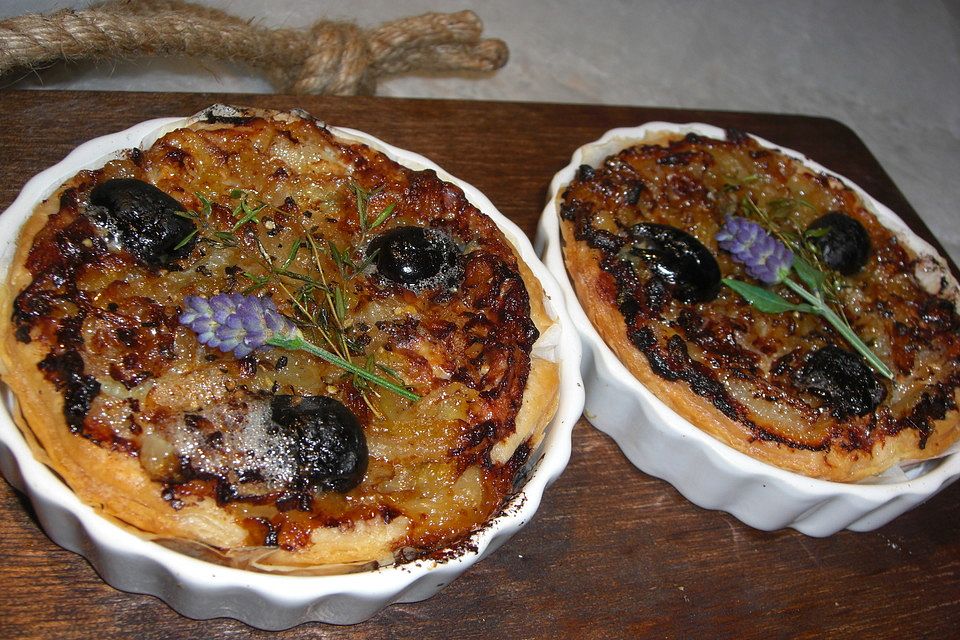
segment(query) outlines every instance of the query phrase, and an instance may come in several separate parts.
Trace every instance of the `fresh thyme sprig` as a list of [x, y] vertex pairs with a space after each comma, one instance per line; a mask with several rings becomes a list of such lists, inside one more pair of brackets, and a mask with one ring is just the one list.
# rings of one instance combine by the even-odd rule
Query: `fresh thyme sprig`
[[239, 244], [237, 239], [232, 231], [224, 231], [215, 229], [210, 222], [212, 211], [212, 202], [200, 193], [194, 193], [201, 203], [201, 212], [190, 211], [174, 211], [176, 215], [190, 219], [195, 222], [197, 226], [179, 242], [176, 248], [180, 248], [187, 245], [195, 236], [202, 232], [199, 239], [219, 247], [235, 247]]
[[349, 185], [355, 194], [357, 211], [360, 225], [363, 236], [383, 223], [391, 215], [395, 208], [395, 203], [389, 204], [372, 221], [369, 218], [368, 210], [370, 199], [382, 190], [382, 186], [369, 191], [363, 188], [361, 185], [354, 181]]
[[238, 200], [238, 204], [233, 208], [233, 216], [239, 220], [231, 227], [230, 231], [235, 232], [249, 222], [259, 222], [258, 215], [267, 205], [262, 202], [256, 205], [250, 205], [250, 193], [239, 189], [235, 189], [230, 192], [230, 197]]
[[[201, 204], [199, 212], [189, 211], [179, 213], [195, 221], [198, 226], [179, 244], [184, 247], [194, 236], [215, 246], [237, 248], [244, 257], [257, 263], [260, 273], [242, 270], [240, 275], [251, 282], [242, 291], [242, 295], [247, 296], [271, 285], [284, 294], [293, 310], [299, 337], [270, 339], [269, 345], [283, 348], [304, 350], [342, 368], [353, 376], [353, 382], [374, 414], [379, 413], [368, 397], [368, 393], [377, 393], [368, 383], [387, 389], [415, 402], [419, 397], [402, 387], [403, 381], [396, 371], [377, 362], [372, 354], [364, 354], [361, 346], [349, 337], [349, 317], [350, 302], [346, 285], [369, 266], [374, 256], [370, 255], [357, 262], [350, 256], [351, 252], [340, 249], [330, 242], [322, 243], [315, 235], [315, 229], [299, 228], [303, 235], [296, 238], [282, 260], [270, 255], [258, 236], [252, 237], [257, 251], [250, 252], [237, 234], [247, 223], [260, 224], [260, 216], [270, 207], [250, 192], [235, 188], [229, 195], [238, 202], [231, 211], [236, 220], [228, 230], [217, 229], [211, 221], [213, 206], [211, 201], [200, 193], [195, 194]], [[394, 210], [394, 205], [389, 205], [372, 220], [368, 220], [368, 201], [376, 192], [367, 192], [353, 182], [351, 186], [357, 198], [357, 208], [363, 234], [383, 223]], [[311, 254], [311, 274], [294, 270], [298, 254], [306, 246]], [[339, 280], [329, 277], [323, 265], [324, 253], [328, 254], [338, 270]], [[329, 349], [324, 349], [304, 339], [299, 330], [314, 332]], [[363, 357], [363, 366], [354, 362], [354, 357]]]

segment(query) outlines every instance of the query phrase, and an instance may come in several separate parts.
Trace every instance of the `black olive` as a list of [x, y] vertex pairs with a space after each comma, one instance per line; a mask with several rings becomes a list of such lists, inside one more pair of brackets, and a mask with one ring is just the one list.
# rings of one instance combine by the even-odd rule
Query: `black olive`
[[368, 450], [364, 433], [357, 419], [350, 410], [336, 399], [324, 396], [295, 397], [288, 395], [277, 395], [271, 402], [272, 419], [289, 433], [294, 443], [299, 489], [345, 492], [356, 486], [362, 481], [368, 465]]
[[455, 242], [443, 231], [412, 226], [401, 226], [382, 233], [370, 242], [367, 249], [368, 256], [376, 252], [374, 259], [378, 272], [382, 277], [415, 291], [445, 286], [454, 286], [462, 274], [459, 258], [460, 252]]
[[837, 419], [843, 419], [852, 415], [861, 416], [873, 411], [886, 397], [886, 389], [877, 379], [870, 368], [858, 354], [831, 345], [814, 351], [808, 355], [803, 366], [795, 373], [795, 382], [798, 386], [823, 399], [826, 404], [831, 407], [831, 412]]
[[595, 174], [595, 169], [591, 166], [587, 164], [583, 164], [578, 167], [577, 175], [577, 179], [581, 181], [587, 181], [592, 180]]
[[643, 259], [652, 272], [670, 286], [674, 296], [684, 302], [708, 302], [718, 295], [721, 283], [721, 273], [716, 259], [702, 243], [690, 234], [672, 226], [650, 223], [639, 223], [630, 228], [629, 232], [632, 243], [627, 250], [633, 255]]
[[[807, 234], [814, 230], [822, 232], [809, 235], [811, 243], [817, 248], [824, 264], [844, 275], [853, 275], [863, 268], [869, 257], [871, 249], [870, 239], [866, 230], [859, 221], [839, 211], [831, 211], [812, 222], [807, 229]], [[821, 230], [826, 230], [824, 234]]]
[[194, 222], [175, 213], [184, 209], [178, 201], [156, 187], [137, 178], [110, 179], [94, 188], [90, 196], [90, 204], [97, 208], [93, 212], [100, 222], [116, 235], [121, 245], [131, 253], [139, 262], [148, 266], [163, 266], [189, 254], [193, 247], [196, 238], [191, 238], [183, 246], [176, 247], [195, 230]]

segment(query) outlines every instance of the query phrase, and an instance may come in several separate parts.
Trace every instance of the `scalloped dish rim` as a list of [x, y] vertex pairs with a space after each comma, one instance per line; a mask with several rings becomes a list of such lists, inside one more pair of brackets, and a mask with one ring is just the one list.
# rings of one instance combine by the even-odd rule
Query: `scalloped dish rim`
[[[600, 380], [595, 371], [583, 371], [586, 393], [587, 418], [595, 427], [611, 436], [632, 463], [641, 470], [666, 480], [693, 502], [706, 508], [724, 510], [751, 526], [767, 530], [791, 527], [809, 535], [826, 536], [848, 527], [861, 531], [875, 529], [943, 489], [960, 475], [960, 450], [918, 465], [920, 472], [905, 480], [876, 483], [876, 477], [857, 483], [842, 483], [818, 479], [791, 472], [757, 460], [717, 440], [677, 414], [645, 387], [623, 364], [606, 344], [587, 317], [571, 285], [562, 256], [557, 201], [563, 189], [573, 178], [579, 165], [591, 164], [623, 149], [653, 132], [692, 133], [723, 139], [726, 131], [712, 125], [701, 123], [673, 123], [654, 121], [637, 126], [612, 129], [596, 140], [581, 146], [573, 154], [570, 162], [552, 178], [538, 230], [536, 246], [567, 297], [567, 308], [581, 336], [585, 364], [598, 363], [611, 374]], [[761, 483], [764, 489], [779, 491], [781, 497], [801, 496], [804, 500], [819, 500], [793, 518], [783, 519], [755, 513], [735, 497], [726, 500], [713, 497], [724, 491], [705, 491], [684, 479], [680, 469], [665, 470], [661, 464], [653, 465], [640, 450], [644, 445], [632, 439], [624, 430], [623, 408], [605, 404], [599, 412], [592, 405], [590, 396], [605, 392], [597, 390], [600, 385], [607, 385], [640, 403], [641, 412], [649, 412], [659, 422], [653, 427], [662, 434], [668, 433], [688, 446], [686, 461], [703, 453], [723, 463], [729, 481]], [[931, 245], [918, 236], [894, 213], [850, 180], [826, 168], [798, 152], [749, 134], [762, 145], [801, 161], [810, 169], [836, 177], [856, 192], [884, 225], [908, 239], [907, 245], [918, 254], [938, 256]], [[904, 497], [913, 498], [912, 503], [888, 517], [870, 518], [871, 514]], [[829, 509], [817, 519], [816, 511], [835, 498], [845, 501], [850, 509], [843, 514]], [[955, 304], [957, 282], [941, 258], [936, 258], [937, 266], [944, 271], [952, 283]]]
[[[511, 537], [533, 517], [547, 487], [561, 475], [570, 457], [572, 430], [582, 413], [583, 393], [579, 369], [581, 352], [576, 332], [562, 304], [560, 286], [538, 258], [525, 234], [473, 186], [455, 177], [420, 154], [400, 149], [358, 130], [325, 125], [336, 136], [370, 146], [410, 169], [432, 169], [444, 180], [462, 189], [470, 202], [494, 221], [543, 285], [547, 309], [559, 326], [560, 399], [556, 414], [547, 427], [541, 445], [531, 456], [522, 484], [491, 519], [439, 560], [421, 559], [353, 573], [311, 576], [270, 574], [229, 567], [184, 555], [118, 527], [79, 499], [57, 475], [33, 455], [20, 428], [14, 424], [15, 400], [6, 385], [0, 385], [4, 398], [0, 416], [0, 461], [5, 478], [29, 497], [48, 536], [59, 545], [85, 557], [106, 582], [121, 590], [155, 595], [185, 616], [203, 619], [228, 616], [263, 629], [280, 630], [311, 621], [347, 624], [362, 622], [393, 602], [412, 602], [427, 599]], [[5, 238], [0, 253], [0, 274], [6, 276], [22, 224], [37, 206], [78, 170], [100, 167], [125, 149], [149, 147], [160, 135], [201, 118], [213, 105], [193, 116], [151, 119], [81, 144], [59, 162], [30, 179], [0, 218], [0, 234]], [[78, 523], [77, 531], [59, 531], [50, 525], [70, 516]], [[231, 596], [236, 590], [258, 596], [252, 607], [247, 596]], [[144, 567], [165, 573], [143, 574]], [[233, 606], [234, 599], [245, 606]]]

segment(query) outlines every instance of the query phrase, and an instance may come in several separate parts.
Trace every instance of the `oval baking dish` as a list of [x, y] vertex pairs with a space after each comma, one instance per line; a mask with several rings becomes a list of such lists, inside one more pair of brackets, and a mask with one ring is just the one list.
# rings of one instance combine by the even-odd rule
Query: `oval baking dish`
[[[559, 202], [563, 193], [584, 165], [597, 168], [606, 158], [655, 134], [682, 137], [691, 134], [724, 140], [726, 131], [701, 123], [681, 124], [653, 122], [637, 127], [611, 130], [600, 139], [576, 150], [569, 164], [554, 176], [538, 230], [536, 246], [567, 297], [567, 305], [583, 342], [583, 373], [586, 390], [585, 417], [600, 430], [610, 435], [636, 467], [669, 482], [693, 503], [706, 508], [726, 511], [753, 527], [768, 530], [791, 527], [811, 536], [827, 536], [845, 528], [860, 531], [873, 530], [936, 494], [960, 476], [960, 455], [954, 446], [941, 457], [890, 471], [853, 483], [827, 481], [795, 473], [752, 458], [702, 431], [662, 402], [629, 371], [600, 336], [577, 297], [565, 265], [559, 228]], [[928, 244], [913, 234], [895, 214], [850, 182], [797, 153], [752, 136], [761, 145], [801, 161], [809, 169], [837, 178], [854, 191], [883, 225], [900, 236], [917, 255], [930, 256], [931, 271], [956, 293], [956, 283], [949, 270]]]

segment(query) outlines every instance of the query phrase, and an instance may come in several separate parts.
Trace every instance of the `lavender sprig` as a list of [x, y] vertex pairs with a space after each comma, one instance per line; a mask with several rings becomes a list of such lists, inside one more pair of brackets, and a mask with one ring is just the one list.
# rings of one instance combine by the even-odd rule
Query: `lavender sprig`
[[744, 264], [749, 275], [768, 284], [775, 284], [781, 281], [789, 272], [794, 260], [793, 252], [766, 231], [763, 227], [745, 218], [728, 216], [724, 225], [715, 237], [720, 248], [731, 253], [737, 262]]
[[269, 339], [277, 337], [293, 339], [300, 333], [293, 323], [280, 314], [272, 299], [234, 294], [217, 294], [209, 299], [191, 295], [184, 297], [185, 309], [179, 318], [180, 323], [187, 326], [196, 333], [201, 343], [224, 352], [233, 352], [236, 357], [243, 358], [254, 351], [265, 347]]
[[179, 317], [179, 322], [194, 331], [201, 343], [226, 353], [233, 352], [236, 357], [242, 358], [259, 349], [274, 347], [290, 350], [303, 350], [364, 379], [412, 401], [417, 401], [420, 397], [407, 389], [350, 362], [333, 353], [308, 342], [294, 323], [280, 313], [271, 298], [234, 294], [217, 294], [209, 299], [188, 294], [184, 299], [185, 308]]
[[[779, 313], [790, 311], [812, 313], [825, 319], [883, 376], [893, 380], [893, 373], [856, 334], [849, 325], [827, 304], [822, 291], [824, 275], [804, 260], [797, 257], [783, 244], [759, 224], [745, 218], [728, 216], [723, 226], [716, 235], [719, 247], [731, 253], [734, 260], [745, 266], [749, 275], [769, 285], [781, 283], [789, 288], [802, 298], [806, 303], [795, 304], [772, 291], [732, 278], [723, 278], [722, 282], [759, 310], [766, 313]], [[808, 287], [802, 285], [790, 277], [791, 268]]]

